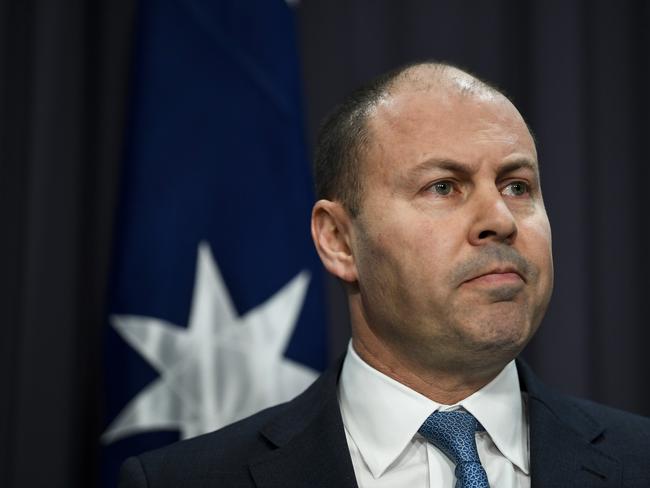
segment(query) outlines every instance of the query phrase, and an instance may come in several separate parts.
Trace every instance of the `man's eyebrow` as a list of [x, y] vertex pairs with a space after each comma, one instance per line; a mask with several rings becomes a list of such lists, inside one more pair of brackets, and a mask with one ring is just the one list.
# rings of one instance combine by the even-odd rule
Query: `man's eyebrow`
[[[459, 174], [470, 175], [476, 172], [479, 168], [475, 164], [460, 162], [452, 159], [444, 158], [430, 158], [418, 164], [409, 170], [407, 174], [407, 178], [417, 178], [420, 174], [428, 172], [432, 170], [445, 170]], [[504, 174], [515, 171], [522, 168], [537, 172], [537, 163], [531, 159], [524, 157], [503, 164], [498, 167], [498, 174]]]
[[538, 169], [538, 165], [536, 161], [526, 158], [522, 158], [506, 163], [499, 168], [499, 174], [508, 173], [522, 168], [531, 170], [536, 173]]
[[459, 173], [471, 174], [475, 169], [473, 165], [445, 158], [430, 158], [418, 164], [409, 170], [410, 176], [415, 176], [421, 173], [436, 169], [444, 170]]

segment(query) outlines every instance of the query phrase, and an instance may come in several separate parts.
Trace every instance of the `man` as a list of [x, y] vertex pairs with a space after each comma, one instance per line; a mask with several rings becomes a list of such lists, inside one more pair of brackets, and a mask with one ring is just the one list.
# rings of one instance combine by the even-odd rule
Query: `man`
[[345, 101], [325, 122], [318, 142], [315, 171], [319, 199], [312, 212], [312, 236], [324, 266], [344, 283], [348, 295], [353, 338], [342, 366], [337, 365], [297, 398], [214, 433], [127, 460], [122, 472], [122, 487], [212, 486], [303, 487], [463, 487], [650, 486], [650, 422], [646, 419], [549, 392], [516, 357], [533, 335], [549, 303], [553, 280], [551, 233], [542, 197], [535, 144], [520, 114], [505, 96], [483, 82], [452, 66], [425, 62], [383, 76]]

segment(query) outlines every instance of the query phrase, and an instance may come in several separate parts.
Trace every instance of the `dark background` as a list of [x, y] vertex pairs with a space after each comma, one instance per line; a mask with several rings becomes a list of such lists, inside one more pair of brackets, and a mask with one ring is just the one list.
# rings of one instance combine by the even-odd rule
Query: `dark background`
[[[539, 375], [555, 388], [649, 416], [647, 304], [650, 300], [649, 166], [646, 144], [650, 136], [650, 3], [643, 1], [491, 1], [304, 0], [295, 11], [302, 54], [307, 131], [312, 142], [320, 118], [351, 89], [383, 71], [409, 61], [432, 58], [457, 63], [505, 90], [531, 125], [537, 138], [545, 199], [554, 234], [556, 285], [552, 303], [541, 330], [524, 353]], [[99, 449], [97, 440], [102, 427], [101, 328], [105, 326], [105, 300], [128, 99], [135, 6], [128, 0], [62, 1], [6, 0], [0, 3], [0, 214], [2, 222], [0, 284], [0, 487], [95, 486]], [[341, 351], [347, 340], [347, 319], [341, 290], [331, 282], [332, 358]]]

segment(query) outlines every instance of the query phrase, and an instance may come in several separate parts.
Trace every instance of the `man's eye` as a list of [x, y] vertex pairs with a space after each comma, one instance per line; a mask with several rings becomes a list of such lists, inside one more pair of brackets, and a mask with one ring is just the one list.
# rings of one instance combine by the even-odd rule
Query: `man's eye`
[[437, 194], [444, 196], [449, 195], [453, 190], [453, 183], [449, 181], [439, 181], [441, 182], [434, 183], [431, 187], [431, 191]]
[[516, 181], [518, 182], [513, 182], [507, 185], [504, 190], [503, 193], [510, 196], [520, 196], [525, 194], [529, 192], [529, 187], [527, 183], [520, 181]]

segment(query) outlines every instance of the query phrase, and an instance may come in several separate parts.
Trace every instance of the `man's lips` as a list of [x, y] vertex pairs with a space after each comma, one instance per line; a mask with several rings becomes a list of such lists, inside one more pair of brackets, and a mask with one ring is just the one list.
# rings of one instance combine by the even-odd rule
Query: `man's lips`
[[463, 284], [477, 284], [496, 285], [519, 284], [526, 281], [515, 268], [502, 268], [500, 269], [495, 269], [482, 273], [464, 281]]

